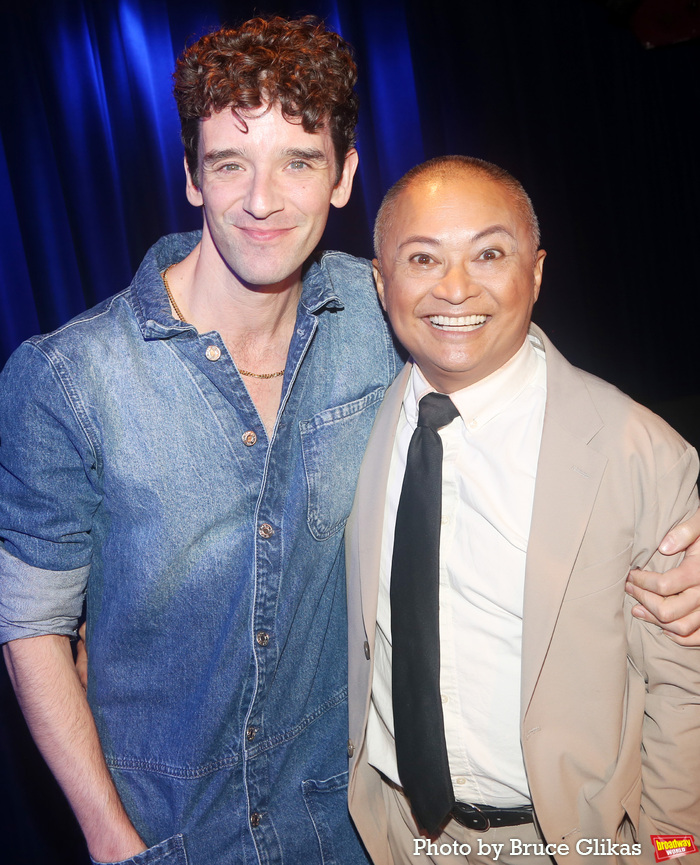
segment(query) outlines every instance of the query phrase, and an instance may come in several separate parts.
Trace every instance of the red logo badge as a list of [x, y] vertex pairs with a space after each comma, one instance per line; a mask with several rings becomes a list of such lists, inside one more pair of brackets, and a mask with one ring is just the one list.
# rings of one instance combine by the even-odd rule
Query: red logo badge
[[674, 836], [666, 835], [651, 835], [651, 841], [654, 848], [656, 862], [661, 862], [665, 861], [688, 854], [699, 852], [695, 843], [693, 835], [678, 835]]

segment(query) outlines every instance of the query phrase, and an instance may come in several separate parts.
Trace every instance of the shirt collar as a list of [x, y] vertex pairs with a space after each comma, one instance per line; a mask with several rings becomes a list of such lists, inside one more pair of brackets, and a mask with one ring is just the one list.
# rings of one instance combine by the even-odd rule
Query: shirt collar
[[[201, 230], [185, 233], [166, 235], [151, 247], [138, 270], [129, 290], [133, 307], [143, 335], [145, 339], [163, 339], [187, 332], [196, 333], [194, 326], [174, 318], [161, 275], [166, 268], [185, 258], [201, 240]], [[323, 264], [323, 256], [309, 258], [304, 266], [302, 292], [300, 303], [309, 313], [317, 313], [326, 308], [342, 308], [343, 304], [334, 288]]]
[[312, 256], [305, 264], [302, 276], [303, 281], [300, 305], [310, 313], [317, 313], [326, 308], [342, 309], [344, 305], [333, 284], [324, 261], [324, 254]]
[[163, 339], [182, 333], [196, 331], [192, 325], [178, 320], [172, 315], [170, 304], [161, 275], [167, 267], [185, 258], [201, 239], [201, 230], [179, 234], [173, 234], [163, 237], [150, 248], [139, 268], [129, 289], [130, 300], [143, 335], [145, 339]]
[[[473, 430], [481, 427], [499, 414], [529, 385], [534, 381], [538, 370], [539, 363], [544, 361], [544, 353], [537, 350], [530, 336], [511, 359], [498, 369], [483, 379], [450, 395], [466, 427]], [[435, 390], [426, 380], [418, 366], [414, 362], [404, 400], [404, 408], [408, 422], [413, 426], [417, 425], [419, 400], [426, 394]]]

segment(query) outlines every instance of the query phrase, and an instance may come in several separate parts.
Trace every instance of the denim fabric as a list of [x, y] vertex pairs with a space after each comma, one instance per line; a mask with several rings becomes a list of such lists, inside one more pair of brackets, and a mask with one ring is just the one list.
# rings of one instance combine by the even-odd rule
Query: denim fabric
[[135, 856], [117, 863], [102, 863], [91, 858], [92, 865], [188, 865], [188, 858], [186, 854], [182, 835], [177, 835], [158, 844]]
[[[342, 537], [366, 440], [386, 386], [398, 370], [398, 361], [376, 299], [368, 262], [329, 252], [308, 267], [285, 371], [281, 409], [270, 441], [219, 334], [204, 334], [172, 318], [159, 271], [188, 253], [199, 237], [192, 234], [165, 237], [149, 252], [130, 287], [50, 335], [28, 340], [10, 359], [0, 380], [0, 641], [41, 633], [72, 633], [86, 584], [90, 699], [107, 761], [127, 809], [147, 845], [183, 833], [188, 865], [243, 863], [350, 863], [366, 861], [347, 816], [346, 618]], [[207, 359], [208, 346], [220, 349], [219, 360]], [[249, 430], [258, 437], [252, 446], [243, 440]]]

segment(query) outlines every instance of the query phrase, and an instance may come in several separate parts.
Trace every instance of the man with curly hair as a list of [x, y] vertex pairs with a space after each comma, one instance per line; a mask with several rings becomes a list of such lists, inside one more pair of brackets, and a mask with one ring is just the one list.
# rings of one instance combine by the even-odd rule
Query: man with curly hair
[[[356, 69], [347, 44], [312, 18], [290, 21], [272, 18], [209, 34], [188, 49], [176, 65], [175, 93], [182, 122], [188, 200], [203, 211], [203, 231], [163, 238], [150, 250], [130, 287], [52, 334], [30, 340], [11, 359], [1, 380], [0, 569], [3, 585], [0, 634], [15, 687], [34, 736], [79, 818], [93, 861], [203, 865], [239, 863], [366, 863], [347, 811], [347, 675], [343, 533], [367, 436], [386, 387], [399, 371], [395, 352], [377, 304], [369, 264], [337, 252], [313, 257], [331, 207], [347, 203], [355, 171]], [[86, 596], [89, 668], [87, 700], [73, 668], [70, 644]]]

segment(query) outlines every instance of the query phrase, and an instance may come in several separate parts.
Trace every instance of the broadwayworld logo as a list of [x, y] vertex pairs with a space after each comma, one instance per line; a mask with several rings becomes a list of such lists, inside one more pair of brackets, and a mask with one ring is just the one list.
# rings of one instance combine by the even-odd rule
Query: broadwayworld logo
[[694, 836], [690, 835], [667, 836], [665, 835], [651, 835], [651, 840], [654, 850], [656, 862], [660, 862], [692, 853], [699, 852], [694, 840]]

